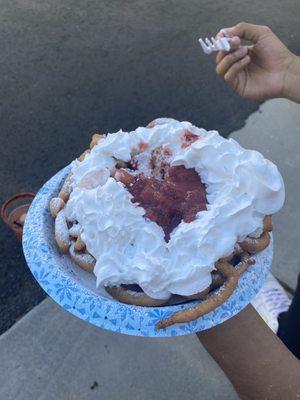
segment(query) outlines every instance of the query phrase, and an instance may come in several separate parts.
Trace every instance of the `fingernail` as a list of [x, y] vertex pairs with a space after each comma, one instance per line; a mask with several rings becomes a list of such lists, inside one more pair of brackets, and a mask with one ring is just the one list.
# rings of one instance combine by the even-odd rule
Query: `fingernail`
[[225, 36], [224, 29], [223, 29], [219, 30], [220, 31], [216, 34], [216, 38], [224, 37]]

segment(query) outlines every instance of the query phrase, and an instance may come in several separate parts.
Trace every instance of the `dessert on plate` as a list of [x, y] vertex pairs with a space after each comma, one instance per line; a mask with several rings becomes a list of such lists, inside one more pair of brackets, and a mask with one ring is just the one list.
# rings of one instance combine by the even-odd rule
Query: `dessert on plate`
[[50, 211], [55, 220], [55, 238], [60, 251], [68, 254], [79, 267], [95, 274], [97, 286], [102, 285], [110, 295], [120, 302], [148, 307], [185, 302], [195, 299], [203, 299], [199, 303], [165, 318], [157, 324], [157, 328], [163, 328], [178, 322], [189, 322], [211, 311], [222, 304], [232, 294], [238, 283], [238, 278], [254, 261], [252, 255], [265, 249], [270, 244], [271, 216], [282, 207], [284, 200], [284, 187], [282, 178], [276, 166], [256, 151], [243, 149], [234, 139], [225, 139], [216, 132], [198, 128], [190, 123], [164, 118], [155, 120], [146, 127], [140, 127], [131, 132], [118, 132], [106, 135], [94, 135], [89, 149], [72, 163], [71, 171], [64, 182], [58, 196], [50, 200]]

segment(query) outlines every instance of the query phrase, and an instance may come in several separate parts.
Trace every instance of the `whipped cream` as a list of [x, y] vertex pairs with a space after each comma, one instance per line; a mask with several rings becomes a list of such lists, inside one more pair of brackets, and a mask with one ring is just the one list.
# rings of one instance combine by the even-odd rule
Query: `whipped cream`
[[[96, 260], [94, 271], [97, 278], [97, 285], [115, 285], [135, 283], [139, 284], [146, 294], [154, 298], [167, 298], [171, 294], [190, 295], [203, 290], [211, 283], [211, 272], [217, 259], [231, 254], [237, 241], [241, 241], [248, 235], [256, 236], [262, 229], [264, 216], [275, 213], [282, 207], [284, 200], [284, 186], [282, 178], [276, 166], [256, 151], [243, 149], [235, 140], [222, 138], [217, 131], [208, 131], [198, 128], [187, 122], [181, 122], [171, 119], [162, 118], [155, 121], [155, 126], [151, 128], [140, 127], [131, 132], [119, 132], [110, 134], [96, 145], [83, 161], [73, 163], [73, 191], [64, 211], [69, 221], [78, 221], [82, 228], [81, 236], [88, 250]], [[147, 144], [146, 154], [140, 153], [137, 157], [144, 171], [148, 171], [147, 156], [154, 149], [162, 145], [171, 150], [172, 154], [169, 159], [172, 165], [183, 165], [187, 168], [194, 168], [206, 186], [207, 196], [207, 210], [198, 213], [195, 220], [189, 223], [182, 221], [171, 233], [169, 242], [165, 243], [163, 229], [155, 223], [144, 218], [145, 210], [140, 206], [131, 202], [132, 197], [123, 184], [110, 177], [109, 173], [115, 166], [118, 160], [129, 162], [141, 144]], [[182, 139], [186, 129], [199, 138], [187, 147], [182, 147]]]

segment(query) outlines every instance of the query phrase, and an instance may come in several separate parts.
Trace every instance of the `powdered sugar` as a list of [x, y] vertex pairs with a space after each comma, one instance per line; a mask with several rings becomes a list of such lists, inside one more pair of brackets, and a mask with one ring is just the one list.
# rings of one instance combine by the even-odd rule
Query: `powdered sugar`
[[52, 198], [50, 202], [50, 211], [52, 216], [55, 217], [56, 217], [57, 213], [65, 206], [65, 202], [60, 198], [58, 197], [54, 197], [56, 198]]
[[61, 210], [57, 215], [55, 221], [55, 234], [58, 240], [59, 240], [65, 244], [69, 244], [69, 232], [68, 228], [65, 214], [64, 210]]
[[89, 266], [92, 267], [95, 265], [95, 259], [88, 253], [87, 252], [81, 253], [75, 251], [75, 244], [73, 241], [69, 249], [71, 257], [77, 262], [80, 264], [82, 264], [89, 267]]
[[81, 229], [81, 225], [77, 223], [74, 223], [69, 230], [70, 237], [71, 236], [75, 238], [77, 238], [80, 233]]

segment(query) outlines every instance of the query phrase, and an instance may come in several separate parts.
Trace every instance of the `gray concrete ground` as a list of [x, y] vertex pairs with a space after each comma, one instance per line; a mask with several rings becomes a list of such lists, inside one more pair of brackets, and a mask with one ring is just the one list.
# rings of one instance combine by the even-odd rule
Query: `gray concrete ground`
[[[299, 51], [300, 24], [299, 23], [299, 0], [232, 1], [224, 3], [220, 0], [211, 1], [153, 0], [90, 0], [86, 2], [71, 0], [0, 0], [0, 124], [1, 128], [0, 165], [0, 201], [20, 191], [35, 191], [60, 168], [65, 165], [86, 147], [92, 131], [99, 130], [103, 132], [134, 128], [159, 116], [169, 116], [190, 121], [209, 129], [219, 129], [223, 135], [241, 127], [248, 115], [259, 107], [257, 102], [242, 100], [235, 96], [214, 71], [214, 56], [207, 57], [201, 51], [197, 42], [199, 36], [213, 35], [219, 28], [244, 20], [270, 25], [292, 50]], [[21, 249], [2, 225], [0, 231], [0, 254], [6, 254], [0, 261], [0, 306], [1, 310], [0, 333], [6, 330], [20, 316], [43, 298], [43, 293], [35, 283], [25, 265]]]
[[[227, 399], [237, 399], [235, 392], [223, 373], [202, 347], [195, 335], [161, 340], [131, 337], [116, 334], [93, 327], [70, 315], [53, 303], [52, 299], [47, 299], [35, 308], [4, 334], [0, 338], [0, 398], [8, 400], [43, 400], [94, 399], [98, 398], [110, 400], [136, 398], [145, 400], [150, 399]], [[247, 120], [244, 128], [231, 134], [245, 147], [257, 149], [278, 165], [286, 184], [287, 197], [285, 208], [274, 217], [275, 253], [273, 272], [284, 282], [294, 289], [299, 267], [299, 260], [297, 249], [298, 228], [300, 221], [299, 204], [300, 170], [300, 106], [284, 100], [273, 100], [267, 102]]]
[[212, 400], [216, 399], [229, 400], [237, 399], [235, 392], [223, 373], [209, 356], [194, 335], [169, 339], [150, 339], [121, 335], [98, 329], [74, 317], [60, 308], [50, 299], [46, 299], [4, 334], [0, 337], [0, 398], [7, 400], [87, 400], [99, 399], [106, 400], [140, 399], [145, 400], [193, 400], [197, 398], [204, 400]]
[[291, 288], [295, 289], [297, 282], [297, 277], [300, 272], [300, 261], [298, 245], [300, 236], [299, 230], [300, 220], [300, 105], [283, 99], [277, 99], [265, 102], [258, 111], [251, 115], [242, 129], [234, 132], [230, 136], [234, 138], [242, 145], [247, 148], [258, 150], [277, 165], [284, 179], [286, 191], [286, 200], [283, 209], [273, 217], [274, 227], [275, 250], [274, 254], [273, 269], [274, 275]]

